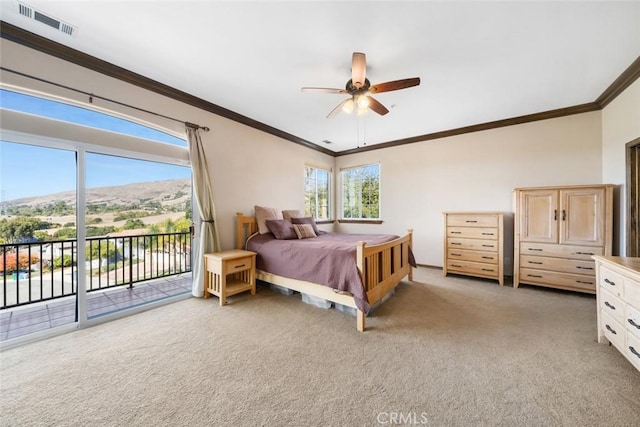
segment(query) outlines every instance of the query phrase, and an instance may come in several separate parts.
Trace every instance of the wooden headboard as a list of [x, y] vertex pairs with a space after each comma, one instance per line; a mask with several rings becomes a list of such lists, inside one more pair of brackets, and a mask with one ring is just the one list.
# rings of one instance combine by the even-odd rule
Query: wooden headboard
[[256, 220], [254, 216], [244, 216], [244, 214], [239, 211], [236, 215], [236, 249], [244, 249], [246, 241], [250, 236], [258, 231], [258, 226]]

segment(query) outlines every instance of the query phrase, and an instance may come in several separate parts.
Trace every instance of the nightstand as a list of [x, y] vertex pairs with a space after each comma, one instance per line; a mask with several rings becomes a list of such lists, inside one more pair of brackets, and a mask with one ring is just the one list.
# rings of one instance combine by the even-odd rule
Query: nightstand
[[218, 295], [220, 306], [226, 305], [226, 297], [250, 290], [252, 295], [255, 295], [256, 289], [256, 282], [255, 267], [256, 253], [250, 251], [240, 250], [228, 250], [204, 255], [205, 270], [204, 289], [204, 298], [208, 298], [209, 294]]

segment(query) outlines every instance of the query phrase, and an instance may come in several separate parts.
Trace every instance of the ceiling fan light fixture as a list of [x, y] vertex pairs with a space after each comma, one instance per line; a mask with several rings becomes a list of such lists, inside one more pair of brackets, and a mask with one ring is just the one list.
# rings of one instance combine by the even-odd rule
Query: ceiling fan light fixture
[[344, 104], [342, 108], [343, 112], [349, 114], [353, 111], [354, 107], [354, 102], [353, 98], [349, 99], [344, 103]]
[[369, 101], [366, 95], [359, 95], [357, 99], [358, 109], [362, 110], [366, 110], [369, 106]]

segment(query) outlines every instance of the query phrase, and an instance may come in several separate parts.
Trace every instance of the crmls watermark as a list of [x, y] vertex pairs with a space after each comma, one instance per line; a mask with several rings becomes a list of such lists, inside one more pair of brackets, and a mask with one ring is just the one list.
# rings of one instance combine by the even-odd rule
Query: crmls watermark
[[424, 412], [419, 413], [415, 412], [402, 412], [391, 411], [387, 412], [381, 412], [376, 415], [376, 420], [379, 425], [423, 425], [428, 424], [428, 415]]

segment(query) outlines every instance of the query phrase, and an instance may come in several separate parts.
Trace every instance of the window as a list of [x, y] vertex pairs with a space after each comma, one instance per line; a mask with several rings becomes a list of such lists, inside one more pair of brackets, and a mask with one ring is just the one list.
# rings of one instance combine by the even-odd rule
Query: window
[[330, 217], [329, 194], [330, 196], [330, 171], [324, 170], [309, 166], [305, 166], [305, 214], [320, 220], [328, 220]]
[[379, 206], [380, 164], [368, 165], [341, 170], [342, 196], [342, 219], [380, 219]]

